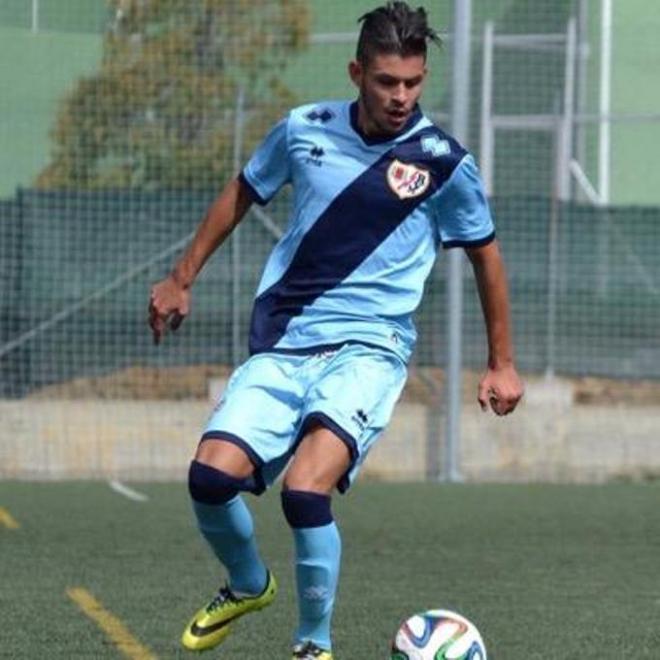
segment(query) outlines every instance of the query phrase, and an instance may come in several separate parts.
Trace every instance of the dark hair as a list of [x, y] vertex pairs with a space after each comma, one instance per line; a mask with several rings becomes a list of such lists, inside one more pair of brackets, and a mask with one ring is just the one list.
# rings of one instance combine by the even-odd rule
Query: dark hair
[[365, 14], [357, 20], [362, 26], [357, 45], [356, 59], [363, 64], [367, 64], [376, 54], [395, 54], [404, 57], [418, 55], [423, 55], [426, 59], [428, 39], [441, 46], [441, 40], [436, 31], [428, 26], [426, 10], [421, 6], [414, 10], [404, 1], [392, 1]]

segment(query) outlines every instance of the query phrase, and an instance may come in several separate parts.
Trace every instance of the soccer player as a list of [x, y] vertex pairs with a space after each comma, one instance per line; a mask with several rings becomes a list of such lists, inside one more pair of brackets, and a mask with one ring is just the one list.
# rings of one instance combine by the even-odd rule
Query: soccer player
[[349, 65], [349, 75], [359, 91], [358, 100], [321, 102], [294, 109], [275, 125], [236, 179], [228, 183], [201, 223], [192, 242], [169, 276], [153, 287], [150, 300], [150, 324], [157, 343], [169, 327], [175, 330], [190, 311], [190, 288], [204, 263], [255, 203], [265, 205], [286, 183], [293, 187], [293, 207], [286, 231], [269, 256], [254, 303], [249, 340], [250, 358], [235, 371], [204, 432], [189, 471], [189, 492], [201, 532], [228, 573], [228, 584], [192, 618], [181, 641], [190, 650], [204, 650], [223, 642], [236, 618], [272, 603], [277, 583], [259, 553], [250, 512], [240, 492], [259, 494], [286, 468], [280, 502], [294, 537], [299, 619], [294, 638], [293, 658], [332, 660], [331, 621], [340, 566], [340, 535], [331, 511], [331, 493], [349, 488], [368, 452], [388, 422], [403, 387], [416, 336], [411, 317], [419, 302], [439, 246], [465, 249], [473, 265], [487, 328], [489, 360], [477, 394], [480, 404], [501, 416], [513, 411], [523, 391], [514, 365], [505, 272], [491, 217], [474, 160], [463, 147], [424, 116], [418, 105], [426, 75], [427, 42], [438, 40], [422, 7], [414, 11], [404, 2], [390, 2], [363, 16], [356, 57]]

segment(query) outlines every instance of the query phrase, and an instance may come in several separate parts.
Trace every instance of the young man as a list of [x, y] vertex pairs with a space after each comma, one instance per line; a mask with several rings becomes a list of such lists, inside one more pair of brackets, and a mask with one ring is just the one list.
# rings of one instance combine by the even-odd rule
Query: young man
[[261, 493], [287, 465], [281, 498], [284, 514], [293, 531], [299, 614], [292, 658], [332, 660], [330, 625], [340, 565], [340, 536], [330, 510], [331, 493], [348, 489], [369, 449], [388, 422], [406, 379], [406, 367], [416, 338], [411, 319], [439, 247], [464, 247], [472, 261], [487, 325], [489, 359], [477, 396], [482, 407], [502, 416], [513, 411], [523, 391], [513, 363], [506, 278], [488, 207], [473, 159], [456, 141], [432, 124], [417, 107], [425, 79], [427, 42], [438, 40], [422, 9], [412, 10], [405, 2], [392, 2], [363, 16], [356, 60], [349, 64], [349, 74], [359, 91], [357, 102], [325, 102], [296, 109], [273, 128], [236, 180], [229, 183], [208, 212], [190, 246], [169, 276], [152, 288], [149, 320], [157, 343], [170, 325], [175, 330], [189, 312], [190, 288], [203, 264], [236, 226], [253, 202], [265, 205], [285, 183], [294, 186], [294, 207], [288, 228], [268, 259], [254, 304], [249, 341], [251, 358], [236, 370], [210, 420], [189, 471], [189, 489], [201, 532], [229, 574], [229, 584], [193, 617], [181, 640], [188, 649], [201, 650], [217, 645], [228, 635], [232, 622], [244, 614], [267, 606], [278, 589], [257, 548], [251, 516], [239, 492]]

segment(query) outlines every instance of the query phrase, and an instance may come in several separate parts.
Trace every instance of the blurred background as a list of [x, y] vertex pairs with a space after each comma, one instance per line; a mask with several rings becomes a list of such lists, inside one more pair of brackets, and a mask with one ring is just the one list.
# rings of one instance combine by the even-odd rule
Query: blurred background
[[[354, 52], [358, 17], [379, 3], [372, 0], [2, 0], [0, 16], [0, 478], [182, 479], [206, 418], [232, 367], [247, 357], [247, 331], [252, 300], [264, 261], [285, 226], [290, 200], [286, 190], [265, 209], [255, 208], [204, 270], [194, 290], [192, 314], [178, 333], [154, 348], [146, 322], [149, 286], [168, 272], [223, 183], [238, 172], [269, 126], [293, 106], [322, 99], [355, 97], [345, 69]], [[423, 108], [443, 129], [452, 130], [452, 69], [468, 65], [469, 119], [465, 144], [477, 157], [493, 208], [510, 279], [517, 360], [527, 386], [526, 399], [514, 416], [501, 420], [479, 413], [475, 387], [487, 355], [483, 324], [470, 269], [465, 263], [460, 432], [448, 447], [445, 399], [448, 309], [446, 254], [440, 254], [417, 318], [420, 338], [407, 388], [391, 426], [364, 469], [365, 477], [411, 480], [455, 478], [478, 481], [565, 481], [649, 480], [660, 476], [660, 259], [660, 180], [655, 160], [660, 141], [659, 15], [652, 0], [473, 0], [468, 63], [453, 62], [452, 2], [427, 0], [431, 23], [444, 34], [444, 48], [432, 51]]]

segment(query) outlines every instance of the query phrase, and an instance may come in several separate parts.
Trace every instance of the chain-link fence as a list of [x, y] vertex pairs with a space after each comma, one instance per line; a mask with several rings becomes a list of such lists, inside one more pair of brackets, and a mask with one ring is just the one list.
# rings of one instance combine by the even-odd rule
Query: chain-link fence
[[[2, 132], [6, 155], [0, 188], [7, 192], [0, 206], [0, 405], [5, 422], [0, 433], [0, 475], [176, 476], [203, 423], [209, 393], [246, 354], [250, 306], [265, 259], [286, 223], [290, 200], [286, 191], [264, 210], [255, 208], [202, 273], [194, 292], [193, 312], [178, 334], [154, 348], [145, 322], [149, 285], [168, 271], [223, 182], [235, 174], [272, 122], [294, 104], [355, 95], [345, 70], [354, 50], [358, 17], [378, 3], [289, 0], [175, 2], [126, 0], [70, 2], [8, 0], [0, 9], [0, 53], [6, 51], [0, 111], [9, 120]], [[474, 380], [486, 360], [483, 322], [467, 265], [463, 363], [467, 372], [462, 472], [473, 478], [601, 478], [639, 473], [660, 463], [650, 435], [660, 409], [660, 268], [655, 252], [660, 236], [660, 192], [640, 152], [660, 136], [660, 96], [649, 91], [639, 57], [653, 47], [655, 35], [639, 25], [635, 12], [616, 8], [608, 25], [607, 2], [474, 1], [469, 148], [477, 155], [491, 199], [509, 272], [519, 368], [530, 383], [528, 401], [506, 429], [474, 426]], [[441, 384], [446, 363], [447, 283], [442, 254], [431, 276], [417, 319], [420, 336], [410, 380], [391, 435], [405, 435], [408, 445], [389, 440], [393, 452], [374, 457], [374, 473], [411, 478], [438, 472], [443, 440]], [[424, 110], [449, 129], [451, 60], [451, 2], [426, 2], [432, 21], [445, 35], [445, 48], [432, 54]], [[568, 447], [572, 433], [590, 444], [609, 436], [627, 444], [625, 461], [584, 449], [580, 461], [562, 453], [545, 471], [543, 445]], [[618, 421], [609, 418], [613, 402], [626, 414]], [[57, 66], [65, 69], [54, 84], [50, 70]], [[19, 156], [30, 148], [30, 162]], [[530, 448], [530, 434], [540, 441]]]

